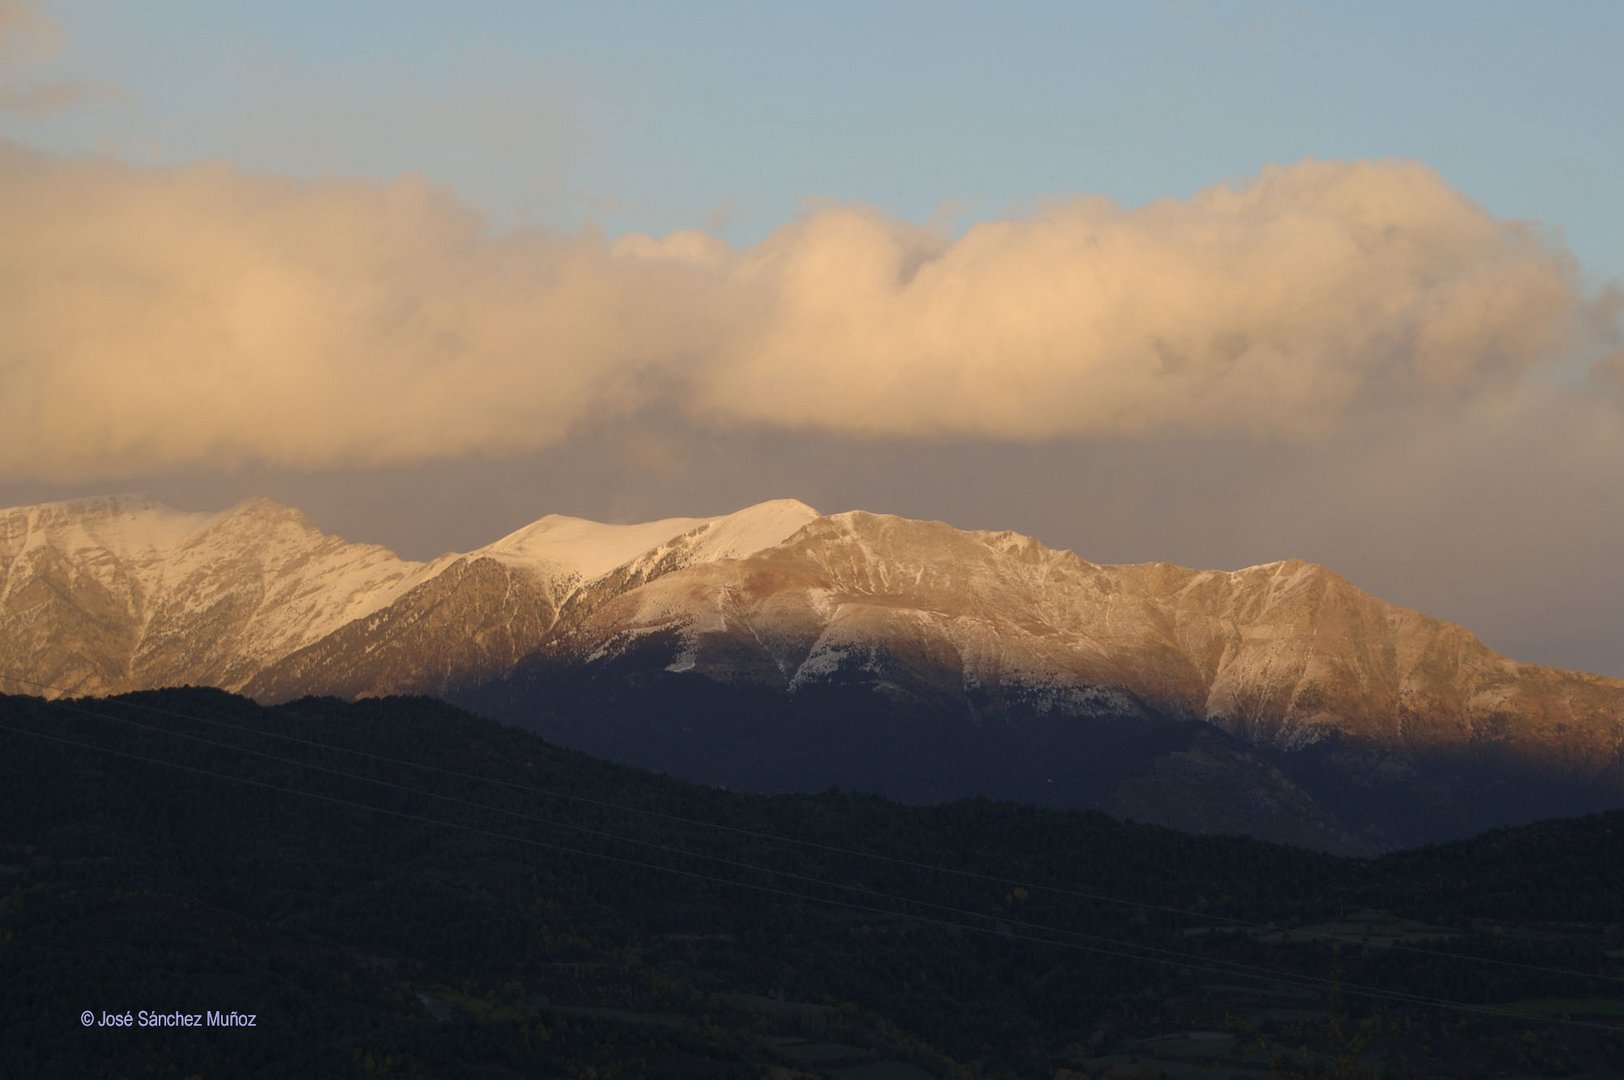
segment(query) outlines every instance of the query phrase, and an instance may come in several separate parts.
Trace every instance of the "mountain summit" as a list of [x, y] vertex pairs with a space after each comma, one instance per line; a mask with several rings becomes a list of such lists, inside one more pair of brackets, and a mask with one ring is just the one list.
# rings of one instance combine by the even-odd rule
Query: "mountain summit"
[[[53, 687], [53, 693], [107, 694], [186, 682], [240, 691], [265, 669], [344, 631], [388, 619], [389, 608], [468, 590], [470, 581], [502, 580], [519, 591], [489, 613], [494, 624], [527, 622], [547, 629], [564, 599], [625, 562], [683, 552], [683, 563], [744, 556], [779, 542], [818, 514], [795, 500], [773, 501], [716, 518], [675, 518], [635, 525], [610, 525], [551, 514], [473, 553], [444, 555], [426, 563], [408, 561], [377, 545], [357, 544], [323, 533], [300, 511], [257, 497], [218, 513], [177, 512], [139, 493], [0, 510], [0, 639], [10, 660], [3, 672]], [[545, 609], [541, 617], [526, 608], [527, 596]], [[427, 689], [400, 675], [400, 689]]]
[[1104, 809], [1193, 828], [1241, 831], [1323, 847], [1362, 850], [1448, 836], [1497, 823], [1624, 803], [1624, 681], [1508, 661], [1460, 627], [1379, 601], [1326, 568], [1292, 559], [1223, 573], [1158, 564], [1097, 565], [1024, 536], [860, 512], [824, 516], [794, 499], [762, 503], [725, 516], [611, 525], [551, 514], [478, 550], [421, 563], [324, 534], [295, 510], [257, 499], [217, 514], [179, 513], [138, 496], [0, 510], [0, 636], [12, 689], [99, 694], [183, 683], [211, 684], [273, 702], [310, 694], [433, 693], [603, 755], [729, 786], [782, 791], [841, 783], [906, 798], [941, 799], [981, 794]]

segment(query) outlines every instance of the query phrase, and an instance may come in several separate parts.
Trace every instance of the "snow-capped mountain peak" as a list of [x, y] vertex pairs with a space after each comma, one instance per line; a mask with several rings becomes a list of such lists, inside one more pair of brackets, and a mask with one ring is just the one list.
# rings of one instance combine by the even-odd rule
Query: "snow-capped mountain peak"
[[0, 560], [9, 560], [30, 549], [50, 547], [63, 552], [98, 550], [126, 558], [170, 549], [218, 517], [216, 513], [185, 512], [168, 508], [142, 492], [62, 501], [0, 511]]
[[[213, 685], [273, 701], [314, 694], [434, 693], [523, 724], [552, 708], [551, 722], [604, 751], [690, 754], [694, 775], [714, 778], [729, 745], [746, 780], [773, 754], [790, 776], [821, 755], [824, 722], [882, 733], [896, 716], [921, 725], [872, 764], [870, 784], [933, 754], [969, 775], [1006, 740], [1033, 739], [1034, 766], [1050, 776], [1050, 752], [1085, 754], [1089, 733], [1190, 723], [1262, 751], [1295, 754], [1349, 739], [1376, 764], [1352, 764], [1362, 783], [1385, 784], [1430, 760], [1515, 760], [1605, 792], [1624, 781], [1624, 681], [1516, 663], [1494, 653], [1462, 628], [1380, 601], [1324, 567], [1292, 558], [1231, 571], [1195, 570], [1162, 563], [1099, 565], [1013, 532], [970, 532], [941, 523], [856, 511], [827, 516], [794, 499], [765, 502], [725, 515], [614, 525], [551, 514], [487, 546], [424, 563], [325, 533], [299, 511], [258, 498], [218, 513], [177, 512], [139, 495], [0, 510], [0, 671], [28, 681], [0, 689], [98, 694], [187, 683]], [[660, 729], [671, 701], [697, 694], [737, 713], [733, 733]], [[801, 731], [800, 748], [767, 745], [773, 732]], [[934, 745], [938, 734], [964, 743], [956, 758]], [[646, 691], [656, 696], [629, 713], [623, 703]]]
[[690, 534], [697, 534], [689, 552], [696, 561], [741, 557], [777, 544], [819, 516], [815, 510], [795, 500], [776, 500], [755, 505], [728, 515], [708, 518], [679, 517], [634, 524], [608, 524], [575, 517], [548, 515], [470, 554], [495, 557], [502, 561], [527, 566], [551, 576], [572, 576], [580, 582], [591, 581], [645, 554]]

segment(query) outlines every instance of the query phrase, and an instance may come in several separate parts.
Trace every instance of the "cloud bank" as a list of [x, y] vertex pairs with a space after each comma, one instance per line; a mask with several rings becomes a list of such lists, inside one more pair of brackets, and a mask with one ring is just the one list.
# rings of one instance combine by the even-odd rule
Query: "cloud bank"
[[76, 107], [104, 105], [121, 101], [124, 96], [118, 88], [106, 83], [75, 79], [30, 80], [16, 81], [15, 71], [38, 67], [56, 60], [63, 51], [65, 40], [60, 27], [32, 0], [0, 0], [0, 113], [32, 117], [57, 114]]
[[1097, 196], [1055, 202], [1025, 216], [976, 225], [956, 239], [850, 205], [815, 208], [752, 247], [735, 248], [700, 232], [618, 238], [523, 231], [497, 235], [449, 193], [419, 181], [303, 183], [249, 176], [219, 164], [160, 170], [0, 149], [0, 476], [41, 481], [111, 477], [203, 462], [321, 468], [514, 454], [542, 448], [594, 423], [660, 407], [705, 424], [872, 436], [984, 437], [1015, 440], [1186, 432], [1311, 441], [1372, 416], [1514, 394], [1530, 377], [1575, 363], [1616, 324], [1606, 299], [1585, 298], [1571, 257], [1535, 228], [1490, 217], [1425, 166], [1401, 162], [1303, 162], [1192, 196], [1129, 209]]

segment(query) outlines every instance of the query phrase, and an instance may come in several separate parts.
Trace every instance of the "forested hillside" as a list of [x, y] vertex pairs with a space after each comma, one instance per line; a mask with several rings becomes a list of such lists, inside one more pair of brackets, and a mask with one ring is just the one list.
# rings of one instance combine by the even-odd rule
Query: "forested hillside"
[[[765, 798], [706, 788], [592, 759], [426, 699], [303, 700], [270, 709], [214, 690], [171, 690], [96, 701], [0, 700], [0, 1076], [988, 1076], [1553, 1075], [1624, 1067], [1624, 814], [1549, 823], [1368, 861], [983, 800], [916, 808], [843, 793]], [[104, 1028], [102, 1014], [252, 1012], [253, 1028]]]

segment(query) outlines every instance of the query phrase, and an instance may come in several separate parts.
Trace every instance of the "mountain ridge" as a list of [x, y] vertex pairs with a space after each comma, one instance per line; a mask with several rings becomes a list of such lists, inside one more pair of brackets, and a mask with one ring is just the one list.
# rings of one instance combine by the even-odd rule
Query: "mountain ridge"
[[[210, 684], [272, 703], [309, 695], [433, 694], [612, 757], [721, 784], [794, 788], [846, 782], [936, 799], [995, 791], [1006, 796], [1142, 812], [1159, 797], [1182, 827], [1250, 819], [1223, 808], [1219, 788], [1250, 791], [1258, 829], [1294, 832], [1283, 806], [1353, 851], [1368, 825], [1426, 788], [1416, 813], [1438, 821], [1406, 827], [1428, 838], [1498, 818], [1472, 785], [1499, 785], [1498, 803], [1523, 805], [1511, 777], [1530, 770], [1550, 806], [1608, 805], [1624, 791], [1624, 681], [1507, 660], [1461, 627], [1378, 599], [1324, 566], [1292, 558], [1221, 572], [1156, 563], [1098, 564], [1014, 532], [974, 531], [861, 510], [825, 515], [796, 500], [774, 500], [721, 516], [614, 526], [551, 514], [482, 547], [421, 562], [325, 534], [298, 511], [258, 498], [216, 514], [187, 514], [134, 496], [0, 511], [0, 635], [9, 674], [74, 693], [110, 693], [184, 683]], [[1347, 779], [1343, 812], [1305, 810]]]

